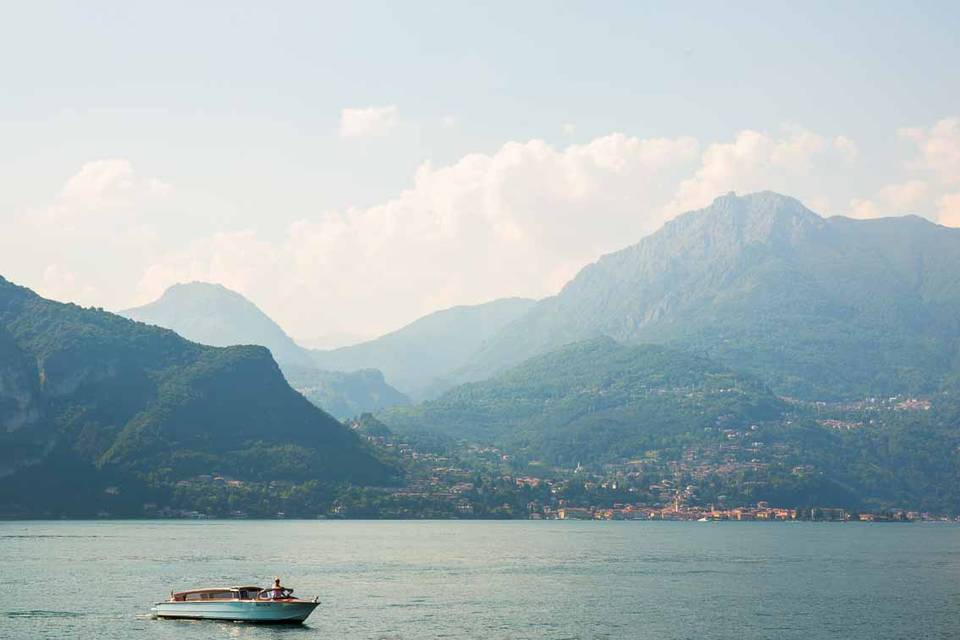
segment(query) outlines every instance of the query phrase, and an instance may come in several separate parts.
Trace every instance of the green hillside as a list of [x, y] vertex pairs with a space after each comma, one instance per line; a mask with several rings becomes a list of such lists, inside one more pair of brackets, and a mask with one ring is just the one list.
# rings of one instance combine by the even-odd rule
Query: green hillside
[[[190, 342], [168, 330], [149, 326], [98, 310], [50, 301], [0, 278], [0, 397], [2, 468], [6, 487], [17, 486], [18, 475], [42, 472], [52, 491], [74, 491], [70, 467], [85, 469], [90, 482], [101, 476], [158, 486], [198, 474], [221, 474], [253, 481], [389, 483], [395, 472], [377, 460], [351, 432], [289, 387], [265, 347], [215, 348]], [[13, 508], [4, 500], [42, 502], [42, 496], [0, 491], [0, 512]]]
[[960, 513], [960, 401], [955, 393], [939, 393], [927, 401], [887, 398], [851, 403], [811, 403], [778, 399], [762, 384], [708, 358], [654, 345], [621, 345], [606, 337], [576, 343], [528, 360], [486, 381], [458, 386], [434, 401], [384, 412], [377, 417], [406, 441], [427, 442], [439, 435], [449, 440], [451, 450], [472, 451], [472, 442], [495, 446], [509, 456], [502, 463], [522, 473], [547, 477], [582, 464], [590, 472], [636, 488], [641, 493], [664, 478], [692, 487], [700, 503], [751, 504], [759, 500], [802, 506], [838, 505], [850, 508], [921, 508], [943, 513]]
[[761, 385], [707, 359], [652, 345], [625, 347], [606, 337], [574, 344], [529, 360], [485, 382], [465, 384], [421, 405], [384, 412], [382, 420], [396, 431], [434, 430], [455, 438], [497, 444], [530, 459], [541, 459], [550, 464], [602, 463], [632, 458], [668, 443], [673, 447], [690, 435], [722, 425], [737, 426], [779, 418], [784, 405]]

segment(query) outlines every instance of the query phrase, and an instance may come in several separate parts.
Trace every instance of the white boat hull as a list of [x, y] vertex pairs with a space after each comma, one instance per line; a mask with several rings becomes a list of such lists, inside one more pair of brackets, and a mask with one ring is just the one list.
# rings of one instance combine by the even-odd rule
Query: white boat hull
[[225, 601], [193, 602], [162, 602], [155, 605], [152, 610], [154, 616], [160, 618], [198, 619], [240, 621], [266, 623], [302, 623], [318, 605], [318, 603], [305, 601], [257, 601], [249, 600]]

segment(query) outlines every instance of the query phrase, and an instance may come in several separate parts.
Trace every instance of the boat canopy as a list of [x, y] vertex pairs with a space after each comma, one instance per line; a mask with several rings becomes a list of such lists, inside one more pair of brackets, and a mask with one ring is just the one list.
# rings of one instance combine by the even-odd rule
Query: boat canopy
[[171, 593], [171, 601], [223, 600], [252, 599], [256, 597], [263, 589], [258, 586], [236, 586], [232, 587], [222, 587], [195, 589], [179, 592], [175, 592]]

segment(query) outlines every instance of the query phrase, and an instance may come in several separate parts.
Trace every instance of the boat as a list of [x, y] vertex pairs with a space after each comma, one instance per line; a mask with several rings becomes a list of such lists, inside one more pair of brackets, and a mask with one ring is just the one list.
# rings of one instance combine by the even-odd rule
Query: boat
[[198, 619], [263, 623], [303, 623], [319, 604], [319, 599], [306, 600], [295, 598], [292, 589], [282, 587], [266, 589], [254, 586], [224, 587], [196, 589], [171, 593], [169, 600], [156, 603], [152, 610], [153, 617], [169, 619]]

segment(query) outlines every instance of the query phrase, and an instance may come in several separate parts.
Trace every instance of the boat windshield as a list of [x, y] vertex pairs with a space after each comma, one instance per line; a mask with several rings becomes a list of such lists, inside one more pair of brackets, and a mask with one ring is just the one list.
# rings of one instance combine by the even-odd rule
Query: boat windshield
[[292, 598], [293, 589], [285, 588], [281, 588], [279, 589], [267, 589], [260, 592], [256, 598], [260, 599], [272, 600]]

